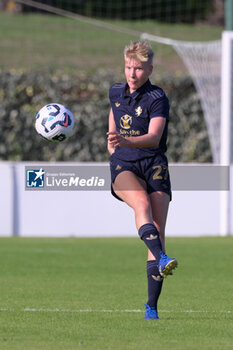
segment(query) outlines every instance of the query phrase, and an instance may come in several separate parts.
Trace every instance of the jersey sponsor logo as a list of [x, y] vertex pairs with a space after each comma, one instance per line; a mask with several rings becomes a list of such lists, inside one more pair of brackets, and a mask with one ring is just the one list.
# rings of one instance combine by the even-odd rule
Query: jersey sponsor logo
[[138, 117], [141, 115], [142, 111], [142, 109], [140, 105], [139, 108], [138, 106], [135, 110], [137, 118]]
[[140, 134], [140, 130], [128, 130], [130, 131], [126, 130], [120, 129], [120, 134], [124, 136], [139, 136]]
[[132, 124], [132, 117], [126, 114], [127, 115], [122, 116], [120, 120], [120, 124], [123, 129], [130, 129], [130, 128]]

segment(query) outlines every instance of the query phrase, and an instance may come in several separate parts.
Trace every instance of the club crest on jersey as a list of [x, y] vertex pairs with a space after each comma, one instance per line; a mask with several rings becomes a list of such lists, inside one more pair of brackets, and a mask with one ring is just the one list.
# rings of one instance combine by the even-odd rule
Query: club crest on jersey
[[126, 114], [127, 115], [122, 116], [120, 120], [120, 124], [123, 129], [130, 129], [130, 128], [132, 124], [132, 117]]
[[138, 117], [141, 115], [142, 111], [142, 109], [140, 105], [139, 108], [138, 106], [135, 110], [137, 118]]
[[119, 107], [120, 105], [119, 101], [118, 103], [117, 101], [115, 104], [116, 107]]

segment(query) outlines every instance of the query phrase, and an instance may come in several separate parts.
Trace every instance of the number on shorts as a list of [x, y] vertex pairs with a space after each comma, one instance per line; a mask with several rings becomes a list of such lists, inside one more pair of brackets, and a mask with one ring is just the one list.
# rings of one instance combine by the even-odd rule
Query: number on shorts
[[163, 179], [166, 180], [168, 176], [168, 167], [165, 165], [162, 166], [158, 165], [157, 166], [153, 166], [153, 169], [155, 169], [155, 172], [153, 176], [153, 180], [159, 180]]

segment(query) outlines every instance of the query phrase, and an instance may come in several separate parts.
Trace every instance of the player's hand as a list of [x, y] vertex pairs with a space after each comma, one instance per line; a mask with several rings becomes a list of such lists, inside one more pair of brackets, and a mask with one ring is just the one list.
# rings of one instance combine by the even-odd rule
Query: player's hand
[[114, 148], [118, 146], [123, 147], [128, 146], [129, 144], [129, 140], [126, 139], [128, 138], [123, 137], [120, 133], [114, 132], [107, 132], [108, 138], [108, 140], [109, 144], [113, 146]]

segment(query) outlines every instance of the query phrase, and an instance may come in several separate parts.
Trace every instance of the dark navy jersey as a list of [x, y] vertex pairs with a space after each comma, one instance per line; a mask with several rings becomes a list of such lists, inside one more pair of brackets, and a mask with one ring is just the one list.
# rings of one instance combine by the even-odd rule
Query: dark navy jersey
[[162, 117], [166, 118], [166, 124], [158, 147], [145, 148], [123, 147], [116, 147], [115, 152], [115, 156], [120, 159], [131, 161], [153, 156], [156, 154], [164, 154], [167, 148], [166, 144], [167, 140], [167, 134], [169, 115], [169, 104], [168, 99], [163, 89], [155, 85], [152, 85], [149, 80], [147, 82], [132, 94], [127, 94], [126, 90], [128, 86], [127, 83], [123, 84], [114, 84], [109, 91], [109, 96], [117, 131], [123, 136], [140, 136], [148, 133], [149, 124], [151, 119], [157, 117]]

